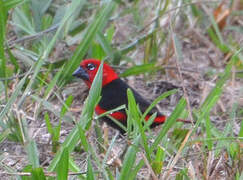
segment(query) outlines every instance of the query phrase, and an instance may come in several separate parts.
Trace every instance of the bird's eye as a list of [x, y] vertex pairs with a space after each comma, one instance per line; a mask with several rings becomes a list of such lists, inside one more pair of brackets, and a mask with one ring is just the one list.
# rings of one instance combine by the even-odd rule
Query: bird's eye
[[93, 70], [95, 69], [95, 65], [90, 63], [87, 65], [87, 69], [92, 71]]

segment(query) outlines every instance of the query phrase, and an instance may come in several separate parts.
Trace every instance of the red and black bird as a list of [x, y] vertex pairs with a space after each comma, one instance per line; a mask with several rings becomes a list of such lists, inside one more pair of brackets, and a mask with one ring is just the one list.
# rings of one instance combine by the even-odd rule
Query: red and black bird
[[[141, 95], [120, 78], [117, 74], [108, 64], [104, 63], [103, 68], [103, 79], [102, 84], [101, 99], [98, 104], [95, 108], [95, 112], [99, 115], [105, 112], [116, 108], [122, 105], [128, 106], [127, 89], [130, 88], [134, 95], [136, 101], [142, 113], [144, 113], [148, 107], [149, 107], [150, 103], [144, 99]], [[100, 65], [101, 61], [94, 59], [86, 59], [81, 62], [79, 67], [73, 74], [73, 76], [83, 79], [86, 84], [90, 88], [97, 72]], [[155, 106], [148, 114], [144, 120], [148, 120], [151, 115], [155, 112], [157, 112], [157, 116], [151, 126], [152, 127], [162, 124], [166, 120], [166, 116], [160, 113]], [[126, 126], [127, 122], [127, 115], [124, 109], [113, 113], [109, 115]], [[110, 125], [122, 131], [120, 127], [111, 120], [105, 116], [104, 120]]]

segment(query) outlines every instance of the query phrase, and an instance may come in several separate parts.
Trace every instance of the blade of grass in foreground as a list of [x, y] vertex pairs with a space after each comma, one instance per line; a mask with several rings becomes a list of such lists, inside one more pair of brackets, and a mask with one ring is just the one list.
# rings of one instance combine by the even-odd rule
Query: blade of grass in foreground
[[104, 168], [106, 164], [105, 164], [107, 161], [109, 154], [110, 156], [111, 151], [115, 144], [115, 142], [119, 134], [119, 132], [117, 132], [114, 137], [113, 137], [109, 147], [102, 162], [102, 164], [103, 168]]
[[19, 95], [20, 95], [21, 91], [22, 88], [25, 82], [26, 78], [29, 73], [27, 73], [25, 77], [21, 79], [21, 81], [17, 84], [16, 88], [17, 87], [9, 99], [7, 103], [3, 109], [0, 113], [0, 126], [5, 129], [6, 128], [6, 124], [2, 121], [5, 115], [7, 114], [11, 107], [14, 103]]
[[134, 66], [126, 70], [121, 74], [118, 76], [123, 77], [125, 77], [133, 75], [137, 75], [146, 73], [147, 72], [155, 72], [160, 69], [162, 69], [161, 67], [157, 67], [156, 68], [155, 63], [149, 63], [147, 64], [146, 64]]
[[7, 0], [9, 1], [4, 1], [4, 7], [7, 11], [12, 8], [13, 8], [19, 4], [24, 2], [28, 0]]
[[208, 95], [198, 111], [198, 113], [196, 113], [197, 117], [197, 121], [193, 130], [192, 133], [193, 134], [201, 122], [205, 119], [207, 134], [207, 141], [209, 148], [212, 148], [212, 141], [213, 143], [212, 137], [212, 133], [217, 134], [216, 137], [223, 137], [218, 133], [216, 133], [214, 126], [209, 124], [210, 122], [209, 116], [212, 109], [214, 107], [222, 93], [223, 89], [223, 87], [228, 79], [230, 78], [233, 65], [235, 65], [237, 58], [236, 58], [238, 54], [242, 49], [239, 49], [232, 57], [231, 59], [225, 68], [225, 70], [218, 81], [217, 82], [215, 86]]
[[[103, 176], [103, 179], [107, 179], [108, 180], [110, 179], [107, 171], [109, 171], [109, 169], [103, 166], [104, 165], [100, 162], [100, 158], [97, 157], [99, 157], [96, 152], [96, 149], [93, 148], [92, 144], [89, 143], [86, 137], [84, 129], [82, 128], [80, 124], [77, 125], [78, 127], [80, 138], [80, 140], [85, 152], [88, 154], [89, 158], [93, 157], [91, 158], [93, 159], [95, 163], [97, 168], [100, 170], [100, 175], [102, 172]], [[111, 144], [110, 146], [112, 146]]]
[[88, 157], [88, 161], [87, 172], [87, 179], [90, 180], [95, 180], [95, 178], [92, 166], [91, 162], [90, 157]]
[[237, 135], [241, 138], [243, 138], [243, 119], [241, 122], [241, 127], [239, 133], [239, 135]]
[[[165, 98], [177, 92], [177, 90], [176, 89], [172, 90], [171, 90], [164, 93], [155, 99], [147, 109], [142, 116], [141, 120], [139, 121], [143, 120], [146, 116], [156, 104]], [[154, 118], [150, 120], [150, 118], [145, 125], [142, 129], [142, 130], [140, 129], [141, 136], [144, 143], [144, 147], [146, 154], [147, 159], [151, 162], [152, 159], [151, 158], [149, 148], [147, 142], [147, 137], [145, 133], [144, 134], [145, 127], [146, 129], [148, 125], [153, 122], [153, 121], [155, 117], [155, 115]], [[152, 118], [153, 116], [149, 117]]]
[[153, 151], [158, 145], [161, 141], [164, 136], [165, 136], [168, 131], [173, 125], [179, 117], [181, 113], [182, 113], [186, 106], [186, 100], [183, 98], [181, 98], [175, 109], [170, 116], [166, 119], [165, 123], [159, 133], [157, 137], [152, 145], [150, 149], [150, 152], [154, 152]]
[[[45, 174], [44, 173], [43, 168], [35, 168], [31, 170], [31, 179], [38, 180], [46, 180]], [[21, 178], [24, 179], [28, 179], [26, 178]]]
[[123, 165], [121, 171], [119, 179], [122, 180], [127, 179], [131, 179], [128, 177], [135, 177], [133, 173], [135, 173], [130, 170], [132, 170], [136, 159], [136, 155], [138, 151], [138, 145], [140, 140], [140, 136], [139, 136], [137, 137], [136, 138], [133, 143], [128, 149], [125, 155], [124, 162], [123, 160]]
[[177, 91], [177, 89], [173, 89], [173, 90], [168, 91], [164, 93], [155, 99], [146, 110], [143, 115], [142, 118], [144, 119], [148, 113], [152, 110], [152, 108], [156, 106], [156, 104], [157, 104], [164, 99], [169, 96], [171, 96], [171, 95], [176, 93]]
[[[143, 122], [141, 120], [140, 115], [136, 101], [132, 92], [131, 89], [129, 89], [127, 90], [128, 104], [128, 114], [130, 114], [131, 118], [135, 120], [136, 126], [137, 126], [140, 133], [144, 149], [145, 149], [146, 155], [149, 161], [151, 160], [150, 154], [149, 153], [149, 149], [147, 137], [143, 128]], [[127, 119], [130, 120], [132, 119]]]
[[[213, 138], [212, 137], [212, 131], [211, 133], [212, 129], [211, 131], [212, 127], [212, 124], [211, 123], [209, 114], [207, 114], [206, 117], [206, 122], [205, 120], [206, 126], [206, 135], [207, 139]], [[213, 141], [208, 140], [207, 143], [206, 141], [209, 150], [211, 151], [213, 147]]]
[[241, 50], [241, 49], [234, 55], [233, 55], [231, 59], [225, 68], [225, 70], [223, 74], [222, 74], [220, 78], [217, 82], [215, 86], [208, 95], [203, 103], [200, 108], [198, 114], [199, 115], [197, 121], [195, 125], [195, 129], [197, 128], [202, 121], [204, 119], [205, 115], [209, 114], [211, 110], [218, 100], [220, 96], [222, 93], [222, 89], [224, 85], [231, 75], [232, 66], [235, 64], [237, 55]]
[[[4, 46], [5, 40], [6, 26], [6, 22], [7, 12], [4, 7], [4, 2], [1, 0], [0, 1], [0, 77], [5, 78], [6, 76], [6, 59], [4, 50], [5, 44]], [[7, 90], [8, 86], [7, 85], [7, 81], [4, 81], [5, 97], [6, 102], [8, 98], [8, 94]]]
[[0, 145], [7, 137], [8, 139], [9, 134], [11, 134], [11, 132], [10, 128], [8, 128], [6, 129], [2, 131], [1, 130], [0, 139]]
[[69, 157], [69, 152], [67, 147], [66, 146], [62, 152], [60, 159], [57, 166], [57, 179], [60, 180], [66, 180], [68, 177], [68, 173]]
[[[84, 107], [80, 120], [67, 137], [52, 161], [51, 162], [48, 168], [48, 171], [54, 171], [57, 165], [62, 153], [63, 149], [67, 147], [70, 153], [73, 149], [80, 139], [80, 134], [78, 126], [85, 130], [88, 125], [90, 121], [91, 122], [94, 111], [95, 106], [98, 102], [97, 101], [99, 98], [101, 90], [103, 63], [100, 66], [98, 71], [92, 84], [90, 91], [89, 90], [89, 95], [86, 100], [85, 103]], [[87, 144], [84, 144], [86, 151], [88, 147]], [[85, 138], [85, 135], [81, 137]], [[80, 133], [83, 134], [85, 133]]]
[[[96, 105], [98, 102], [96, 102], [100, 99], [101, 87], [102, 83], [103, 67], [103, 62], [102, 62], [96, 75], [89, 92], [89, 95], [85, 102], [85, 105], [82, 111], [81, 117], [85, 117], [86, 117], [85, 121], [81, 122], [83, 128], [87, 128], [90, 122], [94, 112], [94, 109]], [[79, 119], [81, 120], [83, 118]]]
[[37, 148], [37, 146], [34, 140], [30, 140], [27, 145], [27, 152], [29, 161], [33, 168], [33, 169], [38, 168], [39, 168], [39, 154]]

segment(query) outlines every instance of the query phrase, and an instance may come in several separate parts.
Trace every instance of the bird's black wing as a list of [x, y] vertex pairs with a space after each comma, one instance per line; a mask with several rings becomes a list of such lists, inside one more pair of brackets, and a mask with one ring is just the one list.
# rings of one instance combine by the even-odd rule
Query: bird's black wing
[[[134, 95], [136, 101], [142, 113], [144, 113], [149, 106], [151, 104], [143, 98], [140, 94], [120, 79], [115, 79], [117, 80], [114, 80], [110, 83], [104, 86], [102, 89], [101, 95], [102, 97], [99, 103], [99, 106], [104, 109], [107, 110], [111, 110], [125, 104], [126, 106], [127, 108], [128, 106], [127, 90], [129, 87], [132, 91]], [[159, 116], [160, 114], [157, 108], [154, 107], [149, 113], [149, 115], [154, 114], [152, 113], [157, 112]], [[123, 110], [122, 110], [122, 111], [126, 112]]]
[[127, 84], [120, 79], [115, 79], [117, 80], [114, 80], [108, 84], [102, 87], [102, 89], [101, 96], [102, 96], [100, 101], [99, 104], [100, 107], [106, 110], [111, 110], [125, 104], [126, 105], [128, 104], [127, 95], [127, 89], [129, 88]]

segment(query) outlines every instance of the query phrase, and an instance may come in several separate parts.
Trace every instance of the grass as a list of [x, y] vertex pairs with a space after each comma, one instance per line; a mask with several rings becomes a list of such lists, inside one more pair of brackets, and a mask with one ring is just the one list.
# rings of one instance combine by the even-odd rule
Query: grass
[[[242, 83], [242, 31], [240, 18], [243, 10], [235, 3], [243, 3], [239, 0], [233, 0], [228, 3], [224, 1], [215, 2], [203, 1], [194, 2], [190, 0], [182, 1], [160, 0], [152, 2], [139, 0], [133, 1], [94, 1], [76, 0], [59, 2], [48, 0], [42, 1], [0, 0], [0, 148], [0, 173], [4, 179], [149, 179], [219, 179], [225, 177], [238, 180], [243, 178], [242, 161], [243, 157], [242, 144], [243, 138]], [[127, 132], [127, 136], [120, 138], [119, 133], [106, 128], [101, 128], [99, 121], [102, 116], [95, 116], [94, 109], [100, 98], [102, 74], [102, 65], [82, 107], [82, 112], [75, 113], [73, 109], [83, 103], [71, 86], [78, 86], [81, 95], [83, 85], [72, 79], [72, 73], [83, 58], [96, 58], [105, 60], [117, 70], [122, 72], [120, 76], [124, 78], [135, 76], [135, 81], [139, 82], [139, 76], [144, 78], [143, 84], [160, 83], [162, 78], [178, 83], [184, 91], [184, 96], [179, 100], [165, 123], [156, 131], [148, 128], [157, 114], [155, 114], [145, 123], [144, 118], [150, 109], [170, 95], [175, 94], [176, 89], [159, 94], [145, 113], [141, 113], [133, 96], [132, 91], [128, 90], [128, 107], [121, 106], [116, 109], [126, 109], [128, 117], [128, 127], [123, 127]], [[203, 88], [197, 88], [200, 102], [197, 106], [192, 106], [190, 89], [195, 83]], [[179, 118], [189, 119], [193, 122], [187, 126], [175, 121]], [[215, 14], [225, 16], [219, 20]], [[196, 66], [203, 69], [193, 70]], [[207, 55], [202, 61], [203, 53]], [[130, 86], [136, 86], [135, 82]]]

